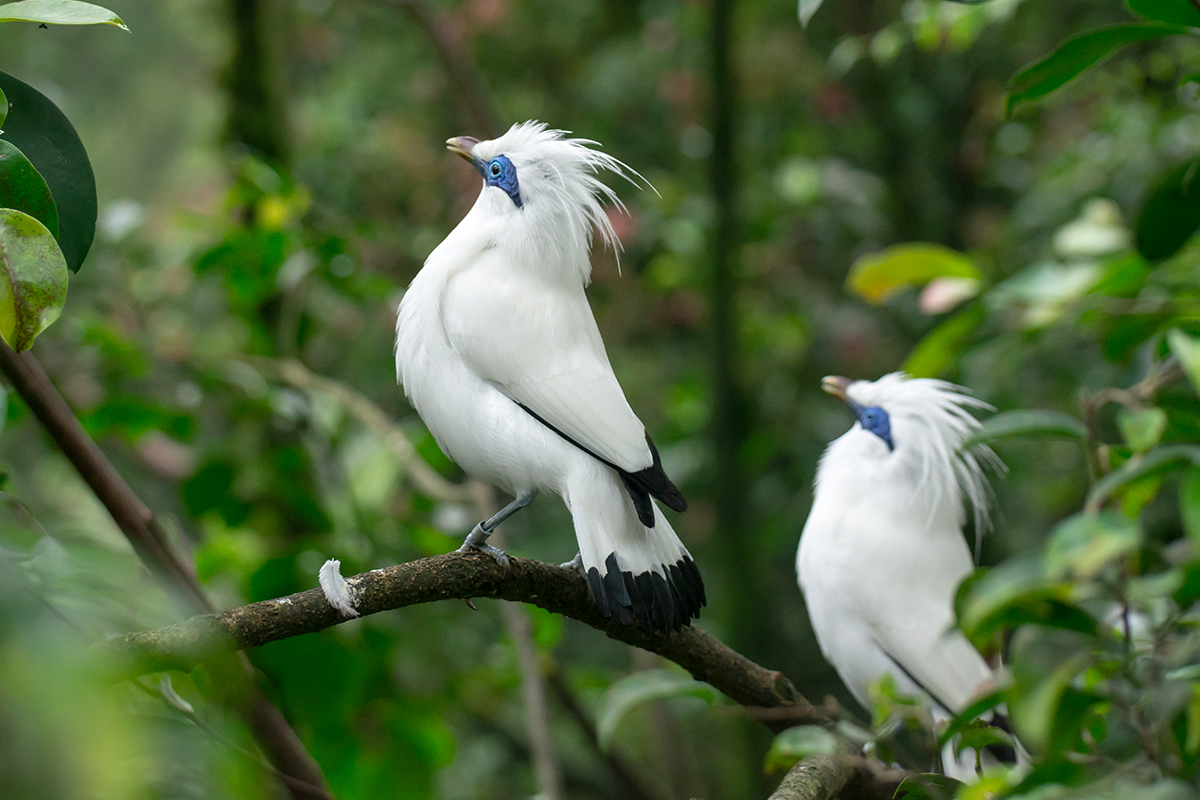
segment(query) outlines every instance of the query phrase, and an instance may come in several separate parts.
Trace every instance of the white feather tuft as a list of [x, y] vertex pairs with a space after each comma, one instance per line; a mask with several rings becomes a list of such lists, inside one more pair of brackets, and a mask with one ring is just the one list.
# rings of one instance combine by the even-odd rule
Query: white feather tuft
[[349, 586], [340, 573], [340, 561], [335, 559], [328, 559], [319, 570], [319, 584], [326, 599], [329, 604], [347, 617], [358, 617], [359, 613], [354, 607], [354, 601]]

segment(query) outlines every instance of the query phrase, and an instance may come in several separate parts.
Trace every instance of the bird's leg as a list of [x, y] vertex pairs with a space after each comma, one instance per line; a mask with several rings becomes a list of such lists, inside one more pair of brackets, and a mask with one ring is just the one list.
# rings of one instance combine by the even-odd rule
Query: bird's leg
[[537, 490], [533, 490], [525, 494], [519, 496], [487, 520], [478, 523], [473, 530], [469, 533], [458, 552], [465, 552], [474, 550], [489, 554], [506, 572], [509, 567], [509, 560], [507, 554], [493, 546], [486, 544], [486, 540], [497, 527], [516, 512], [531, 502], [537, 494]]
[[583, 562], [581, 552], [577, 552], [572, 560], [559, 564], [560, 567], [564, 569], [572, 569], [577, 571], [581, 574], [584, 574]]

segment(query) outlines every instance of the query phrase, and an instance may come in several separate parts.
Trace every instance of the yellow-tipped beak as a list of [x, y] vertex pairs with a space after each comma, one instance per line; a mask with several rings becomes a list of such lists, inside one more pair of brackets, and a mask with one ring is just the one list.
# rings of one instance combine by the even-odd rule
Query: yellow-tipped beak
[[447, 149], [456, 154], [473, 163], [475, 158], [472, 154], [473, 147], [478, 144], [478, 140], [472, 137], [461, 136], [448, 139], [446, 143]]
[[844, 402], [849, 402], [847, 391], [852, 381], [846, 377], [836, 376], [826, 376], [822, 378], [821, 385], [824, 391]]

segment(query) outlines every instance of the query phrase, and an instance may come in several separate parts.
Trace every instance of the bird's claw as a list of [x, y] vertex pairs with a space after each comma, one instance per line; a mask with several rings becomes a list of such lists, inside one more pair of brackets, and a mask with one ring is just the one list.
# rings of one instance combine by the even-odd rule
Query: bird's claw
[[507, 573], [511, 566], [509, 556], [503, 551], [485, 542], [491, 533], [483, 529], [482, 524], [477, 524], [464, 541], [458, 552], [466, 553], [472, 551], [482, 552], [488, 555]]
[[581, 552], [577, 552], [572, 560], [559, 564], [560, 568], [573, 570], [577, 571], [581, 574], [585, 574]]

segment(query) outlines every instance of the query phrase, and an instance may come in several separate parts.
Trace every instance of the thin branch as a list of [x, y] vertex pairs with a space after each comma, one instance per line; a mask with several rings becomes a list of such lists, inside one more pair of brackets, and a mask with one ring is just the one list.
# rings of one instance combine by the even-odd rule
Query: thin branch
[[[0, 340], [0, 369], [76, 470], [107, 509], [142, 561], [167, 587], [181, 592], [193, 610], [210, 612], [215, 608], [203, 591], [194, 572], [177, 553], [151, 511], [140, 499], [84, 429], [31, 353], [18, 354]], [[244, 704], [237, 708], [270, 761], [280, 770], [306, 785], [324, 787], [325, 783], [322, 773], [282, 714], [261, 691], [253, 679], [253, 669], [245, 655], [239, 655], [236, 667], [225, 671], [230, 680], [242, 684], [229, 687], [225, 696], [241, 698]], [[311, 790], [302, 792], [288, 786], [296, 800], [313, 797]], [[329, 800], [333, 797], [322, 789]]]
[[854, 770], [851, 757], [845, 753], [812, 756], [800, 761], [789, 771], [769, 800], [830, 800], [835, 797], [850, 778]]

